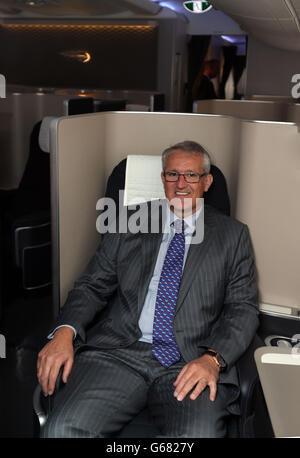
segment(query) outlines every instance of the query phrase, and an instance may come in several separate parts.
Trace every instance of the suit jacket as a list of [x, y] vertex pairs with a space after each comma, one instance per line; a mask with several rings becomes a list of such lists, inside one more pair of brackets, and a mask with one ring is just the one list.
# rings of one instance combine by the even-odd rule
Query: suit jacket
[[[227, 363], [228, 369], [220, 375], [220, 382], [238, 384], [234, 365], [248, 347], [253, 338], [258, 325], [258, 304], [253, 251], [247, 226], [221, 213], [209, 206], [204, 207], [204, 238], [201, 243], [191, 244], [186, 261], [176, 306], [174, 321], [174, 334], [184, 360], [188, 362], [200, 356], [206, 348], [212, 348], [220, 353]], [[138, 340], [141, 335], [138, 323], [156, 261], [162, 237], [161, 229], [156, 233], [109, 233], [105, 234], [94, 256], [81, 277], [74, 285], [55, 325], [70, 324], [79, 332], [76, 339], [78, 347], [84, 345], [105, 349], [128, 346]]]

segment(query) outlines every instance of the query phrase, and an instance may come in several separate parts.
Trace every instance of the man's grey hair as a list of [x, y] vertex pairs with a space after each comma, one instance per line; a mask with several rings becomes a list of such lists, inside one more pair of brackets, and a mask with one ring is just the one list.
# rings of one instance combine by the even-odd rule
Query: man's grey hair
[[192, 141], [184, 141], [176, 144], [165, 149], [162, 154], [162, 167], [164, 171], [165, 169], [167, 157], [177, 150], [179, 150], [190, 153], [194, 154], [199, 155], [203, 158], [203, 169], [204, 173], [210, 173], [211, 163], [211, 159], [209, 154], [204, 147], [196, 142]]

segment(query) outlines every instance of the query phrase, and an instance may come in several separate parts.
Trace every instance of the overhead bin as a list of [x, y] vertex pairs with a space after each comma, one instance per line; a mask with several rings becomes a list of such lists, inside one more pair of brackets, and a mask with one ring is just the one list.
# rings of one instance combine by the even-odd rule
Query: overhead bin
[[261, 304], [271, 304], [281, 307], [290, 313], [290, 309], [300, 310], [300, 291], [298, 261], [300, 257], [300, 242], [298, 200], [300, 177], [299, 131], [297, 124], [246, 121], [231, 117], [193, 114], [118, 112], [79, 116], [59, 119], [51, 127], [52, 176], [55, 181], [52, 188], [55, 282], [56, 306], [63, 305], [68, 291], [83, 269], [98, 244], [100, 237], [96, 229], [96, 220], [99, 213], [96, 209], [97, 200], [104, 195], [107, 178], [116, 164], [129, 154], [148, 155], [160, 155], [164, 148], [181, 140], [190, 139], [200, 142], [211, 154], [214, 162], [223, 172], [227, 180], [232, 206], [232, 215], [248, 224], [253, 242], [258, 272], [258, 278]]

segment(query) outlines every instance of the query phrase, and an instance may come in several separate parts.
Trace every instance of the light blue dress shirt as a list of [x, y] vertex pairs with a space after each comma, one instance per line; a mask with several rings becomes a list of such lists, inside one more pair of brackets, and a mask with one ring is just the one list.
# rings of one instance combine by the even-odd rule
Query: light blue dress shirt
[[[142, 337], [138, 340], [152, 344], [152, 338], [153, 324], [155, 309], [156, 299], [159, 281], [168, 247], [175, 233], [174, 226], [174, 221], [177, 217], [170, 211], [168, 211], [165, 223], [163, 236], [156, 263], [153, 275], [151, 280], [149, 286], [144, 305], [139, 320], [139, 326], [142, 332]], [[185, 264], [185, 263], [190, 246], [192, 236], [195, 230], [196, 222], [201, 212], [203, 207], [202, 207], [194, 214], [184, 218], [185, 226], [185, 250], [183, 264], [183, 269]]]

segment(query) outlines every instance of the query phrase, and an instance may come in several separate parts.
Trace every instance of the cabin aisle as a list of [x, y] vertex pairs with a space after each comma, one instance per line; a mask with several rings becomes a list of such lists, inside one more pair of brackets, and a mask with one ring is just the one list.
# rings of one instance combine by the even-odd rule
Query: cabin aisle
[[26, 296], [19, 294], [11, 303], [5, 302], [2, 306], [0, 329], [1, 334], [5, 336], [6, 342], [6, 358], [0, 358], [0, 433], [0, 438], [23, 438], [38, 437], [39, 433], [38, 421], [34, 413], [32, 405], [32, 395], [37, 383], [36, 372], [36, 365], [37, 353], [44, 343], [51, 320], [52, 299], [50, 291]]

